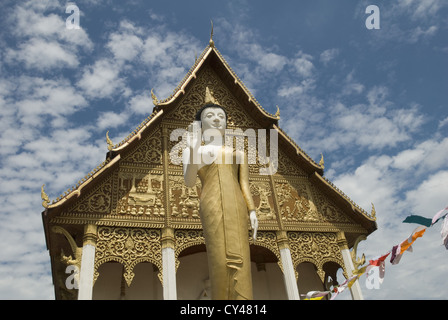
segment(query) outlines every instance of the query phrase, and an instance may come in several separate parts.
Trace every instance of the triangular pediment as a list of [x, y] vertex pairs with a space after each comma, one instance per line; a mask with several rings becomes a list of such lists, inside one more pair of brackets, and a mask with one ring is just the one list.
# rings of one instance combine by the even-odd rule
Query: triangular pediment
[[[260, 168], [267, 166], [259, 161], [250, 164], [250, 184], [261, 227], [267, 230], [286, 230], [309, 231], [324, 230], [334, 232], [342, 230], [356, 234], [369, 234], [376, 229], [375, 219], [355, 204], [323, 177], [323, 167], [315, 162], [278, 127], [279, 116], [270, 114], [261, 107], [215, 48], [208, 46], [196, 61], [194, 65], [169, 98], [160, 100], [153, 96], [155, 106], [152, 114], [122, 142], [116, 145], [109, 144], [107, 159], [90, 177], [56, 201], [48, 205], [44, 214], [44, 223], [72, 223], [88, 221], [108, 225], [186, 228], [202, 228], [198, 214], [201, 189], [199, 178], [196, 187], [187, 188], [183, 182], [182, 165], [171, 158], [172, 150], [182, 151], [181, 139], [171, 139], [170, 135], [175, 129], [187, 127], [193, 120], [197, 110], [204, 104], [206, 91], [210, 92], [215, 100], [228, 111], [228, 127], [233, 129], [274, 130], [278, 136], [278, 167], [273, 175], [260, 174]], [[269, 151], [270, 141], [268, 132], [266, 147]]]

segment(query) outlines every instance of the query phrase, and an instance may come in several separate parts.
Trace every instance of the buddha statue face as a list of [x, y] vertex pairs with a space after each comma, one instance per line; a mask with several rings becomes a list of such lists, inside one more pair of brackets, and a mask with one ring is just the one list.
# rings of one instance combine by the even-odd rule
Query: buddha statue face
[[225, 131], [226, 127], [226, 115], [223, 109], [218, 107], [207, 107], [202, 111], [201, 116], [201, 124], [203, 132], [207, 130], [218, 131], [223, 135]]

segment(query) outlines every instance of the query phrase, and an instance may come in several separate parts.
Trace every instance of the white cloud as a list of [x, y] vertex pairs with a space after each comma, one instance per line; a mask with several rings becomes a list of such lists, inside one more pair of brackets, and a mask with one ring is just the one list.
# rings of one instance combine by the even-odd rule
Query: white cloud
[[24, 63], [28, 68], [42, 71], [57, 68], [76, 68], [79, 64], [77, 54], [80, 49], [88, 51], [92, 49], [93, 45], [86, 33], [83, 29], [72, 30], [68, 30], [65, 25], [64, 16], [45, 12], [46, 9], [50, 9], [61, 8], [56, 2], [47, 2], [46, 5], [38, 5], [33, 1], [29, 1], [24, 3], [20, 3], [15, 6], [8, 17], [9, 27], [12, 33], [16, 36], [17, 42], [17, 48], [10, 47], [6, 50], [5, 61], [10, 64], [13, 63]]
[[320, 54], [320, 61], [325, 65], [326, 65], [331, 61], [333, 60], [339, 55], [340, 51], [340, 50], [336, 48], [331, 48], [333, 49], [328, 49], [324, 51]]
[[345, 95], [360, 94], [364, 91], [365, 87], [365, 86], [355, 79], [354, 71], [353, 71], [348, 74], [347, 75], [343, 82], [342, 92], [342, 95]]
[[21, 123], [33, 124], [36, 126], [43, 126], [42, 116], [46, 115], [51, 117], [64, 116], [72, 114], [84, 107], [87, 106], [87, 102], [81, 94], [71, 85], [69, 81], [63, 78], [52, 80], [48, 80], [41, 77], [33, 77], [23, 76], [16, 79], [12, 80], [17, 85], [17, 89], [13, 92], [15, 96], [8, 97], [15, 100], [11, 108], [15, 108]]
[[300, 51], [297, 55], [297, 58], [296, 58], [292, 60], [292, 64], [299, 76], [306, 78], [311, 76], [314, 69], [314, 64], [310, 61], [313, 60], [313, 57]]
[[297, 97], [310, 92], [315, 88], [315, 81], [312, 79], [308, 78], [308, 79], [301, 80], [299, 85], [289, 84], [279, 88], [277, 94], [281, 97]]
[[345, 144], [352, 144], [369, 149], [380, 149], [386, 147], [392, 147], [402, 142], [410, 141], [411, 137], [410, 133], [417, 129], [422, 122], [421, 117], [416, 110], [406, 110], [407, 114], [412, 120], [403, 121], [402, 116], [402, 111], [393, 111], [380, 115], [376, 114], [377, 109], [373, 106], [369, 105], [357, 105], [349, 107], [339, 103], [332, 107], [330, 116], [332, 124], [329, 129], [333, 132], [321, 142], [329, 150], [334, 150], [341, 147]]
[[32, 39], [20, 45], [18, 50], [7, 49], [5, 58], [8, 63], [14, 62], [14, 60], [25, 63], [26, 68], [34, 68], [40, 70], [51, 70], [55, 68], [65, 68], [63, 67], [73, 68], [78, 66], [79, 62], [75, 53], [68, 50], [60, 44], [56, 42], [50, 42], [40, 39]]
[[106, 46], [113, 53], [116, 60], [121, 61], [131, 61], [137, 57], [141, 52], [143, 48], [143, 41], [141, 38], [142, 31], [131, 23], [127, 21], [122, 21], [120, 24], [120, 28], [118, 32], [111, 33], [109, 37], [109, 41]]
[[136, 114], [142, 115], [146, 115], [152, 112], [152, 109], [154, 106], [152, 99], [149, 92], [146, 92], [139, 94], [132, 97], [129, 102], [129, 107], [132, 112]]
[[114, 112], [108, 111], [110, 112], [104, 112], [99, 115], [97, 122], [97, 128], [101, 130], [115, 128], [122, 125], [127, 122], [128, 116], [126, 112], [125, 112], [118, 114]]
[[432, 36], [437, 32], [438, 28], [437, 26], [433, 25], [428, 27], [425, 31], [422, 27], [418, 26], [414, 29], [412, 31], [409, 36], [408, 41], [412, 43], [416, 43], [418, 41], [422, 38], [425, 39]]
[[448, 170], [441, 170], [430, 176], [414, 189], [407, 192], [406, 195], [406, 201], [412, 209], [412, 212], [419, 215], [427, 216], [428, 218], [432, 218], [432, 212], [434, 214], [448, 205]]
[[447, 125], [448, 123], [448, 117], [444, 118], [444, 119], [439, 121], [438, 127], [439, 129]]
[[447, 155], [448, 153], [448, 138], [444, 138], [440, 142], [434, 139], [429, 139], [418, 144], [414, 148], [405, 150], [402, 151], [395, 156], [393, 160], [393, 167], [404, 170], [412, 170], [416, 174], [420, 174], [437, 170], [446, 166], [448, 159]]
[[366, 161], [352, 172], [340, 174], [332, 179], [333, 183], [347, 194], [358, 204], [364, 209], [369, 210], [372, 202], [375, 204], [376, 208], [382, 211], [393, 206], [396, 201], [397, 192], [401, 186], [399, 181], [395, 179], [392, 175], [386, 174], [389, 169], [392, 160], [386, 156], [373, 156]]
[[442, 0], [402, 0], [394, 4], [394, 10], [400, 10], [410, 17], [414, 20], [427, 20], [433, 18], [436, 13], [442, 8], [446, 6], [446, 2]]
[[92, 65], [84, 68], [83, 74], [77, 85], [84, 91], [86, 95], [93, 99], [102, 98], [113, 98], [128, 91], [125, 84], [125, 80], [120, 77], [120, 70], [113, 60], [103, 59], [97, 61]]

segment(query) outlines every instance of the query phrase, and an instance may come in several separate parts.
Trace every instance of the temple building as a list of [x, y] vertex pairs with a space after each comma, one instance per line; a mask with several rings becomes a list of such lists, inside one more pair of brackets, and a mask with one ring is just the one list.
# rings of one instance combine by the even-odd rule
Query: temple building
[[[247, 239], [250, 243], [254, 299], [303, 300], [303, 295], [312, 290], [325, 290], [336, 284], [338, 269], [346, 279], [363, 263], [356, 253], [357, 244], [377, 229], [374, 207], [370, 214], [358, 206], [324, 176], [323, 157], [318, 164], [306, 154], [279, 126], [280, 113], [269, 114], [257, 101], [233, 71], [210, 39], [210, 42], [170, 97], [160, 101], [152, 91], [154, 105], [152, 113], [122, 142], [114, 144], [106, 133], [105, 146], [106, 160], [72, 188], [54, 201], [50, 201], [42, 186], [43, 211], [42, 216], [56, 299], [166, 299], [210, 299], [207, 255], [199, 213], [201, 185], [198, 177], [196, 187], [188, 188], [184, 183], [182, 165], [178, 160], [183, 148], [182, 136], [174, 134], [178, 128], [187, 128], [206, 99], [212, 99], [227, 110], [228, 128], [244, 134], [250, 129], [259, 137], [262, 132], [268, 132], [265, 136], [267, 153], [271, 152], [272, 137], [269, 132], [275, 132], [277, 159], [273, 170], [261, 157], [258, 150], [245, 139], [244, 148], [255, 160], [249, 163], [249, 181], [257, 212], [259, 227], [256, 241], [252, 237], [252, 231], [248, 223]], [[359, 282], [350, 288], [353, 299], [363, 299]]]

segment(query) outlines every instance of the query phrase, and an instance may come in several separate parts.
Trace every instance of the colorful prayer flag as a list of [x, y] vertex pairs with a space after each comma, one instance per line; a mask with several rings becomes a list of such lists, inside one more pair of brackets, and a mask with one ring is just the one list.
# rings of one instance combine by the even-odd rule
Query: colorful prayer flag
[[430, 227], [432, 223], [432, 219], [421, 216], [415, 215], [411, 215], [407, 217], [406, 217], [403, 223], [414, 223], [423, 225], [427, 227]]
[[448, 212], [444, 212], [448, 210], [448, 206], [438, 212], [436, 214], [433, 218], [432, 220], [432, 224], [434, 224], [441, 218], [447, 214]]
[[[417, 238], [422, 237], [427, 228], [424, 227], [417, 227], [410, 236], [409, 238], [404, 241], [400, 244], [401, 249], [400, 254], [402, 254], [411, 247], [412, 243], [414, 243]], [[412, 250], [411, 248], [410, 252]]]

